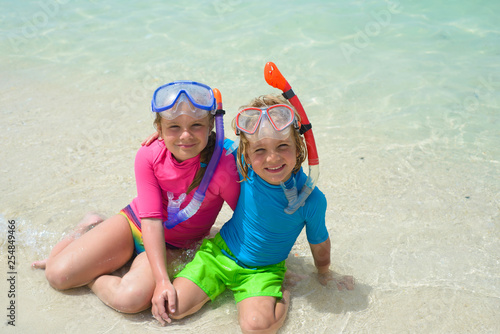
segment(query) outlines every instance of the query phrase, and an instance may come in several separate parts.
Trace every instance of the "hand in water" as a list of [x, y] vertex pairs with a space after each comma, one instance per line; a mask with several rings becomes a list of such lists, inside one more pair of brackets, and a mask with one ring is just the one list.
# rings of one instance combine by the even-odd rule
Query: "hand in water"
[[168, 313], [175, 313], [176, 297], [176, 292], [173, 286], [170, 281], [165, 281], [157, 284], [153, 295], [152, 302], [152, 313], [154, 318], [158, 320], [163, 327], [166, 323], [171, 323], [171, 319], [169, 318]]
[[327, 271], [329, 272], [322, 273], [318, 273], [318, 279], [320, 283], [321, 284], [325, 286], [329, 283], [328, 282], [332, 281], [336, 284], [337, 288], [337, 289], [341, 291], [345, 289], [348, 290], [353, 290], [355, 286], [355, 281], [353, 276], [345, 275], [340, 275], [335, 273], [330, 270]]

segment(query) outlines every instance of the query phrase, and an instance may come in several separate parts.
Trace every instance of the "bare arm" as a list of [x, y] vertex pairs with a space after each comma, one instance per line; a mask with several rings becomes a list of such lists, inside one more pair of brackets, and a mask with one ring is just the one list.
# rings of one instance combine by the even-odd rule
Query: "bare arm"
[[314, 262], [319, 274], [321, 274], [329, 272], [330, 262], [330, 257], [331, 243], [329, 237], [327, 240], [319, 244], [310, 244], [311, 251], [314, 259]]
[[166, 265], [167, 258], [165, 245], [163, 225], [161, 219], [155, 219], [147, 218], [141, 220], [144, 245], [156, 284], [152, 300], [152, 314], [163, 326], [166, 322], [170, 323], [171, 321], [165, 306], [168, 305], [169, 312], [175, 313], [176, 297], [175, 289], [170, 281], [167, 270]]
[[333, 273], [329, 268], [330, 266], [330, 255], [331, 245], [329, 237], [327, 240], [319, 244], [310, 244], [310, 246], [314, 260], [315, 265], [318, 271], [318, 278], [319, 282], [323, 285], [327, 285], [329, 281], [333, 281], [336, 283], [338, 290], [343, 290], [344, 288], [348, 290], [353, 290], [355, 285], [353, 276], [344, 276]]

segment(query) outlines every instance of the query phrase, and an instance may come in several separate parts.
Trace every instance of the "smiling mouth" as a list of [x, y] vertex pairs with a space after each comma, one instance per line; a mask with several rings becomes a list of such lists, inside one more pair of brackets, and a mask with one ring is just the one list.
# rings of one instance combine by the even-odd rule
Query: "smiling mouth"
[[193, 147], [196, 145], [194, 144], [180, 144], [177, 146], [185, 149], [188, 149]]
[[270, 172], [277, 172], [281, 171], [284, 167], [286, 165], [282, 165], [280, 166], [271, 168], [271, 167], [266, 168], [266, 170], [268, 170]]

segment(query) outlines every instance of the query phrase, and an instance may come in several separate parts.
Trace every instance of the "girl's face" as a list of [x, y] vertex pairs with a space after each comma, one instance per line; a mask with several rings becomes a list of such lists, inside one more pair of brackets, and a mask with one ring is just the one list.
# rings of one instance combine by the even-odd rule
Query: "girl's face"
[[297, 152], [295, 143], [291, 135], [286, 139], [279, 139], [265, 138], [255, 142], [249, 141], [248, 145], [247, 154], [245, 158], [247, 162], [252, 165], [252, 169], [264, 180], [269, 183], [275, 185], [279, 185], [282, 180], [284, 182], [289, 179], [295, 166], [296, 162]]
[[195, 119], [187, 115], [181, 115], [172, 120], [161, 118], [161, 135], [167, 148], [179, 162], [195, 157], [205, 148], [208, 142], [209, 135], [213, 125], [208, 116], [200, 119]]

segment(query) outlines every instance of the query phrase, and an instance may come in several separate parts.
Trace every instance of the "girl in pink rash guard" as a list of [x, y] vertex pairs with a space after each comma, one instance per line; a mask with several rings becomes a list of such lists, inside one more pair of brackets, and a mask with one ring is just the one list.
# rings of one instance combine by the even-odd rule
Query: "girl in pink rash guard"
[[[152, 306], [152, 314], [165, 314], [167, 306], [170, 310], [175, 306], [176, 295], [166, 268], [171, 250], [189, 248], [209, 234], [224, 201], [234, 210], [236, 206], [240, 190], [235, 162], [233, 157], [222, 152], [219, 162], [210, 160], [219, 151], [213, 130], [216, 105], [212, 89], [205, 85], [188, 81], [178, 81], [159, 87], [155, 92], [151, 106], [156, 115], [155, 124], [161, 137], [149, 146], [142, 146], [136, 155], [135, 166], [137, 197], [118, 214], [105, 220], [95, 214], [88, 214], [71, 235], [59, 242], [52, 250], [47, 260], [33, 262], [34, 268], [45, 268], [46, 277], [52, 287], [61, 290], [87, 285], [107, 305], [120, 312], [129, 313], [140, 312]], [[181, 212], [204, 185], [208, 185], [200, 206], [195, 213], [191, 213], [186, 220], [167, 225], [170, 207], [178, 202]], [[122, 277], [110, 274], [126, 264], [135, 255], [130, 270]], [[204, 179], [205, 173], [212, 178]]]

